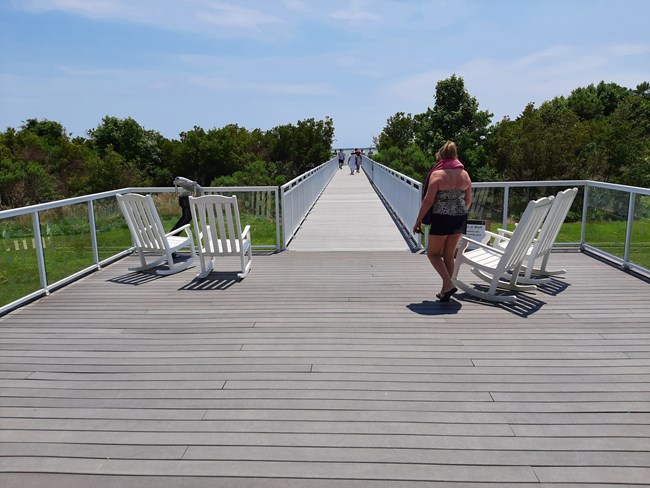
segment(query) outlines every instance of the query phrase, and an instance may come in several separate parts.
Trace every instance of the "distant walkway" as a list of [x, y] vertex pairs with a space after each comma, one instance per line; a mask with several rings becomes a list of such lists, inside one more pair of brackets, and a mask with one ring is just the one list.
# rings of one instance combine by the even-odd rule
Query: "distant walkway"
[[350, 175], [347, 164], [343, 169], [338, 170], [288, 246], [289, 251], [379, 251], [410, 250], [409, 246], [378, 196], [364, 172]]

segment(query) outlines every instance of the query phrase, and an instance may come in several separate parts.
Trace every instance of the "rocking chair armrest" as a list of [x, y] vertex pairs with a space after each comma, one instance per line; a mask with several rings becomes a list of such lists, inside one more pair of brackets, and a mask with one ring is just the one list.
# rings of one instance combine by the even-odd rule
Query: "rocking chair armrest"
[[[505, 240], [505, 241], [509, 240], [509, 237], [507, 237], [499, 233], [499, 234], [491, 232], [486, 230], [485, 232], [485, 236], [482, 240], [481, 242], [485, 244], [487, 244], [493, 238], [495, 242], [499, 242]], [[503, 229], [498, 229], [501, 230]]]
[[189, 236], [191, 233], [189, 229], [191, 226], [192, 225], [188, 223], [166, 234], [166, 236], [172, 236], [177, 234], [184, 230], [186, 230]]
[[250, 234], [250, 225], [246, 225], [243, 230], [241, 235], [242, 239], [245, 239], [247, 235], [248, 237]]
[[463, 236], [460, 240], [460, 244], [464, 241], [468, 243], [468, 244], [472, 244], [476, 246], [490, 251], [502, 255], [506, 252], [498, 248], [493, 247], [470, 238], [466, 236]]
[[499, 229], [498, 227], [497, 232], [501, 237], [509, 236], [512, 236], [514, 232], [506, 229], [500, 228]]

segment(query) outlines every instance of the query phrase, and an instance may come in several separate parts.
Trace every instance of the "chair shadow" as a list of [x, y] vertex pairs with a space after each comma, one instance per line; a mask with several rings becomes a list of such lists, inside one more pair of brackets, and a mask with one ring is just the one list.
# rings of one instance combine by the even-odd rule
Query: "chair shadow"
[[[501, 309], [509, 312], [517, 316], [524, 318], [528, 317], [539, 311], [546, 302], [539, 300], [528, 294], [524, 293], [515, 293], [517, 300], [513, 302], [494, 302], [482, 299], [464, 292], [454, 295], [454, 298], [470, 303], [474, 303]], [[481, 285], [474, 285], [479, 289], [484, 289], [481, 291], [487, 291], [489, 287]]]
[[571, 285], [565, 281], [554, 278], [550, 278], [552, 279], [548, 283], [542, 284], [537, 285], [538, 291], [547, 295], [556, 296], [565, 291]]
[[127, 274], [123, 275], [107, 280], [109, 282], [125, 285], [137, 286], [149, 283], [156, 280], [163, 278], [163, 276], [156, 274], [154, 269], [154, 271], [149, 271], [131, 272]]
[[189, 283], [179, 288], [179, 290], [190, 291], [206, 291], [225, 290], [242, 281], [237, 272], [217, 272], [213, 271], [206, 278], [195, 278]]
[[445, 315], [456, 314], [461, 310], [462, 304], [452, 298], [449, 302], [445, 302], [426, 300], [419, 303], [412, 303], [406, 306], [411, 312], [421, 315], [430, 316]]

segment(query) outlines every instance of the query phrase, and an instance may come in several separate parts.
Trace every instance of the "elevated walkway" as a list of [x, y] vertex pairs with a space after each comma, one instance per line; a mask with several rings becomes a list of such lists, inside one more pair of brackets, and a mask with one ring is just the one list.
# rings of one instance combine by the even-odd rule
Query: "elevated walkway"
[[383, 251], [410, 250], [409, 244], [400, 231], [363, 171], [350, 176], [347, 164], [343, 169], [338, 170], [287, 247], [289, 251]]

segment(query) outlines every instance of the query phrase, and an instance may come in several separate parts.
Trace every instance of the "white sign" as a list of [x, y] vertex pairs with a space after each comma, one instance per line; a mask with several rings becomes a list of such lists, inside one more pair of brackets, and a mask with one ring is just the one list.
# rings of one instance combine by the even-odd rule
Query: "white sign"
[[[467, 224], [467, 228], [466, 235], [470, 238], [477, 241], [481, 242], [485, 236], [486, 226], [486, 221], [478, 220], [468, 220]], [[468, 249], [473, 249], [477, 247], [471, 244], [468, 247]]]

